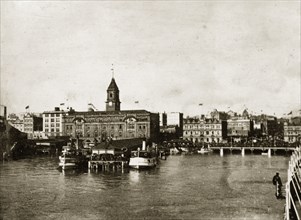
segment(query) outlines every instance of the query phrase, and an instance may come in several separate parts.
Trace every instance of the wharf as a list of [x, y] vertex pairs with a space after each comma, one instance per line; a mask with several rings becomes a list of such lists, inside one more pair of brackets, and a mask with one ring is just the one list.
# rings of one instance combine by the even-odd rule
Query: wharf
[[107, 161], [101, 160], [92, 160], [88, 161], [88, 168], [90, 169], [106, 171], [112, 170], [114, 171], [120, 169], [122, 169], [128, 165], [128, 161], [123, 161], [125, 160], [120, 161], [116, 160], [111, 160]]
[[246, 150], [250, 151], [252, 153], [255, 151], [261, 151], [262, 153], [266, 153], [270, 157], [272, 153], [272, 151], [275, 152], [279, 150], [287, 152], [295, 151], [296, 147], [278, 146], [212, 146], [209, 148], [215, 151], [220, 151], [220, 155], [223, 156], [225, 150], [232, 152], [233, 151], [241, 151], [242, 156], [244, 156]]

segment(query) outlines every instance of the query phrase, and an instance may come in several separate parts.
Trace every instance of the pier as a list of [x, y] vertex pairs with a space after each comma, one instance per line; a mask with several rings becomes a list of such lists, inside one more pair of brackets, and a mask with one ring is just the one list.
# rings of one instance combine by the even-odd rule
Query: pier
[[286, 189], [286, 194], [285, 215], [285, 219], [288, 220], [293, 220], [297, 219], [300, 220], [301, 214], [301, 181], [300, 183], [301, 177], [301, 148], [299, 147], [294, 150], [294, 151], [291, 156], [288, 167]]
[[98, 155], [92, 155], [90, 160], [88, 162], [88, 169], [91, 170], [104, 171], [108, 171], [112, 170], [115, 171], [119, 169], [123, 169], [124, 167], [128, 165], [128, 161], [123, 158], [119, 156], [116, 156], [112, 154], [100, 154]]
[[266, 155], [269, 157], [273, 156], [272, 155], [272, 152], [275, 152], [274, 153], [279, 150], [279, 151], [281, 150], [287, 152], [291, 152], [295, 150], [296, 149], [295, 147], [277, 146], [268, 147], [254, 146], [231, 146], [212, 146], [209, 148], [215, 151], [219, 151], [220, 152], [220, 156], [224, 156], [225, 151], [227, 151], [231, 153], [234, 151], [240, 151], [242, 156], [245, 156], [246, 151], [248, 151], [252, 153], [255, 151], [259, 151], [260, 152], [264, 155]]
[[91, 160], [93, 161], [88, 161], [88, 168], [93, 170], [100, 171], [111, 171], [109, 170], [115, 171], [119, 169], [123, 169], [128, 163], [125, 161], [117, 161], [113, 160], [111, 161], [95, 160]]

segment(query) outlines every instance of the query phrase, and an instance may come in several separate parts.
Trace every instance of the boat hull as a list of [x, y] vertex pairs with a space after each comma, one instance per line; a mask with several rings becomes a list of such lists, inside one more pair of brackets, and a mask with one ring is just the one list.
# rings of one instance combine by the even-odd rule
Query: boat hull
[[129, 167], [136, 169], [144, 169], [153, 168], [157, 165], [157, 161], [156, 158], [148, 158], [136, 157], [134, 158], [130, 158], [129, 165]]
[[59, 157], [60, 162], [59, 163], [59, 167], [63, 169], [69, 169], [76, 168], [87, 167], [88, 163], [88, 161], [84, 158], [71, 158]]

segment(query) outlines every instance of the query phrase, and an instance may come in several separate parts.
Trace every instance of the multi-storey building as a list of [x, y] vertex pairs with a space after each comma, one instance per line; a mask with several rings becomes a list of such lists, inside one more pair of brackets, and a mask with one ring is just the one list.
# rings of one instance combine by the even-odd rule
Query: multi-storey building
[[55, 125], [52, 129], [58, 132], [63, 131], [64, 134], [76, 138], [102, 141], [101, 140], [109, 139], [116, 139], [145, 138], [155, 142], [157, 141], [159, 134], [159, 114], [150, 112], [145, 110], [120, 110], [119, 90], [114, 78], [113, 77], [107, 91], [106, 111], [95, 111], [91, 109], [88, 111], [69, 111], [67, 114], [63, 112], [59, 113], [52, 113], [57, 114], [56, 118], [63, 122], [61, 131], [59, 122], [52, 120]]
[[19, 118], [20, 117], [13, 113], [11, 114], [9, 114], [7, 118], [7, 122], [13, 127], [17, 129], [22, 132], [24, 132], [24, 124], [23, 120]]
[[34, 132], [36, 135], [36, 132], [42, 131], [43, 127], [43, 120], [40, 116], [28, 113], [29, 114], [24, 115], [23, 121], [24, 125], [24, 132], [28, 134], [27, 135], [29, 139], [33, 139], [34, 137]]
[[225, 141], [226, 141], [227, 133], [227, 122], [222, 120], [218, 120], [214, 118], [209, 118], [211, 119], [205, 119], [204, 128], [203, 127], [204, 132], [203, 136], [204, 138], [204, 142], [209, 143], [221, 143]]
[[160, 113], [159, 115], [160, 125], [159, 123], [160, 127], [165, 126], [167, 126], [167, 113], [163, 112], [165, 113]]
[[188, 140], [194, 142], [194, 143], [201, 142], [205, 139], [203, 138], [204, 126], [204, 120], [199, 118], [200, 117], [188, 117], [183, 119], [183, 138], [184, 140]]
[[183, 139], [193, 141], [191, 142], [197, 143], [201, 142], [210, 143], [220, 143], [226, 141], [227, 129], [227, 125], [226, 121], [220, 120], [213, 118], [206, 118], [208, 119], [195, 117], [193, 118], [185, 118], [184, 120], [183, 131]]
[[159, 126], [159, 115], [157, 114], [151, 113], [145, 110], [131, 110], [127, 111], [106, 111], [84, 112], [69, 112], [69, 114], [64, 116], [64, 133], [67, 135], [84, 139], [92, 139], [106, 140], [107, 138], [118, 139], [143, 138], [152, 139], [154, 142], [157, 137]]
[[8, 120], [8, 123], [15, 128], [22, 132], [24, 132], [24, 125], [23, 120], [22, 120], [18, 118], [19, 119], [13, 120]]
[[66, 113], [66, 112], [62, 110], [61, 111], [59, 107], [55, 107], [54, 111], [47, 111], [43, 112], [43, 133], [47, 136], [49, 137], [62, 136], [64, 135], [63, 130], [63, 117]]
[[247, 138], [253, 135], [253, 121], [249, 119], [244, 119], [238, 117], [238, 118], [227, 119], [227, 136], [231, 138], [231, 141], [240, 141], [247, 140]]
[[291, 143], [298, 142], [300, 143], [301, 141], [301, 122], [299, 121], [291, 121], [289, 122], [285, 122], [284, 125], [284, 141], [287, 142]]

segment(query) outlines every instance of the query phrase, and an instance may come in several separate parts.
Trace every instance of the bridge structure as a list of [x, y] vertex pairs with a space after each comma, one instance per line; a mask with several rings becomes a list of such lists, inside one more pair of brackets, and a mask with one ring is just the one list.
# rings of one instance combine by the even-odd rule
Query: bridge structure
[[273, 156], [272, 155], [272, 153], [274, 153], [277, 151], [290, 152], [290, 153], [296, 149], [296, 147], [290, 146], [211, 146], [210, 149], [214, 151], [218, 151], [220, 152], [220, 156], [223, 156], [226, 151], [230, 152], [231, 153], [234, 151], [240, 151], [242, 156], [245, 156], [246, 151], [252, 153], [255, 151], [260, 152], [264, 155], [266, 155], [269, 157]]

